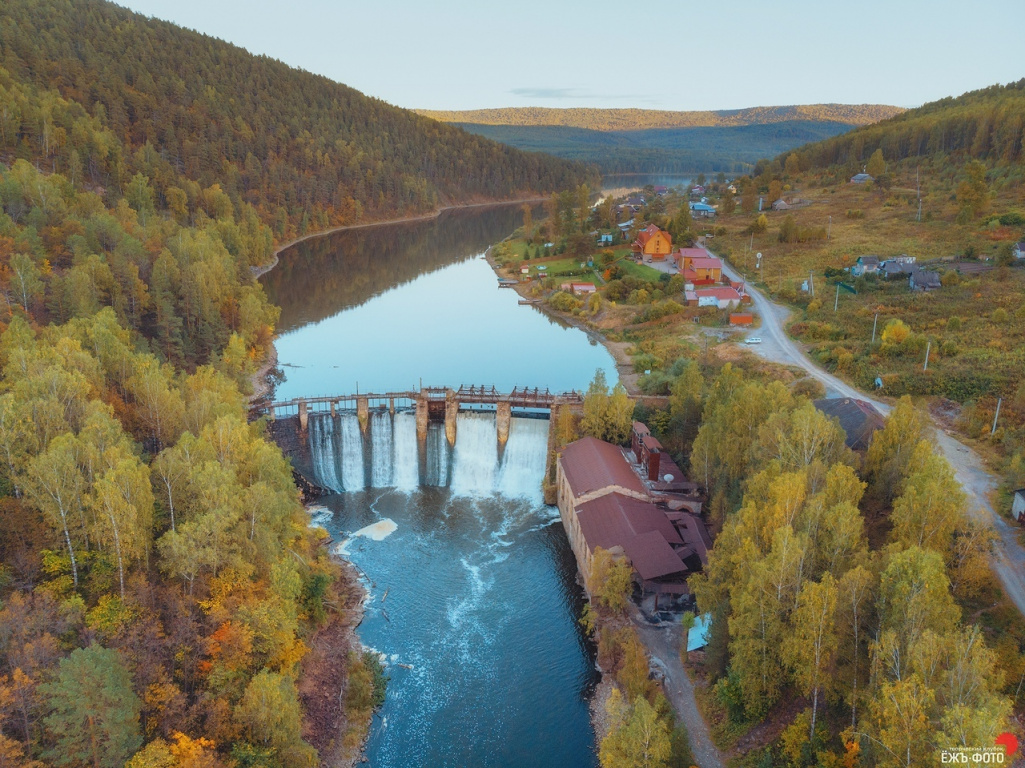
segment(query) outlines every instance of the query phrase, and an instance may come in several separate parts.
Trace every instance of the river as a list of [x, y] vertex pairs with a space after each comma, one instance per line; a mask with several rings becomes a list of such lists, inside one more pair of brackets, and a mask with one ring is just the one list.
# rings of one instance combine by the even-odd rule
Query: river
[[[543, 505], [540, 492], [548, 425], [542, 418], [514, 418], [505, 450], [498, 447], [493, 414], [464, 412], [459, 417], [454, 447], [433, 424], [424, 450], [418, 448], [412, 413], [395, 413], [374, 413], [364, 434], [353, 414], [312, 416], [308, 433], [317, 481], [338, 491], [320, 500], [326, 510], [317, 518], [366, 576], [370, 595], [359, 634], [363, 643], [384, 655], [391, 679], [386, 700], [372, 727], [366, 754], [372, 766], [543, 766], [593, 768], [597, 762], [587, 702], [596, 680], [593, 650], [576, 623], [583, 605], [574, 560], [555, 509]], [[578, 329], [564, 327], [533, 308], [519, 305], [516, 292], [502, 288], [481, 253], [520, 225], [519, 207], [448, 211], [435, 220], [346, 231], [300, 244], [282, 254], [279, 266], [261, 279], [273, 301], [282, 307], [277, 350], [284, 377], [274, 397], [411, 389], [424, 385], [482, 384], [507, 390], [517, 385], [560, 391], [585, 388], [598, 367], [614, 382], [615, 365], [605, 349]]]

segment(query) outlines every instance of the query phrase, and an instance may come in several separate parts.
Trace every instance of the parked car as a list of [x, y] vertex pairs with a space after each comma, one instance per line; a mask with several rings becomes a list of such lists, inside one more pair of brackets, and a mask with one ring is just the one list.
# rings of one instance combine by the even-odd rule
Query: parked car
[[760, 344], [763, 340], [759, 337], [748, 337], [745, 341], [746, 344]]

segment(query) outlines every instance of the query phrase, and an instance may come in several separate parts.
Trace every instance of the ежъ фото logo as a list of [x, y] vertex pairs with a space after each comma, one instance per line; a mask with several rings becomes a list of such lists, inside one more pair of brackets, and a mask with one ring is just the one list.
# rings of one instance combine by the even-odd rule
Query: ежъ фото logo
[[1011, 759], [1017, 751], [1019, 745], [1016, 736], [1008, 731], [999, 735], [993, 747], [959, 747], [940, 750], [941, 764], [964, 765], [1000, 765], [1009, 764]]

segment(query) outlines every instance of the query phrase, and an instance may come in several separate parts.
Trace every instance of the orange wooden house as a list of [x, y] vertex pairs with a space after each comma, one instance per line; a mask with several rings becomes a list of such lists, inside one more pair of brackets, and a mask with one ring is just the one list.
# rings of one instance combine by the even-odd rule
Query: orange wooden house
[[673, 251], [671, 236], [653, 224], [640, 231], [631, 248], [634, 253], [642, 256], [646, 259], [661, 261], [667, 258]]
[[710, 256], [705, 250], [698, 248], [681, 248], [675, 255], [679, 271], [696, 284], [719, 283], [722, 279], [722, 263], [718, 258]]

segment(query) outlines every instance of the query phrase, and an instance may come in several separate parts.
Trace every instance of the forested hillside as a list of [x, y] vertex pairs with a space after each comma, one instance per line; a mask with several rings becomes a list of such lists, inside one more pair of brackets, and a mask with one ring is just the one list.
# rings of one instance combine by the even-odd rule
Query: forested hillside
[[235, 208], [247, 202], [279, 239], [331, 225], [435, 209], [440, 204], [516, 197], [561, 189], [594, 179], [585, 167], [549, 157], [526, 154], [373, 99], [345, 86], [168, 23], [144, 17], [100, 0], [5, 0], [0, 17], [0, 153], [39, 161], [40, 166], [109, 190], [108, 200], [123, 193], [136, 171], [148, 176], [158, 203], [183, 215], [200, 205], [201, 190], [217, 183]]
[[898, 161], [913, 157], [948, 154], [957, 159], [972, 158], [1002, 164], [1019, 162], [1025, 151], [1025, 79], [1005, 85], [997, 85], [966, 93], [959, 97], [948, 97], [905, 112], [879, 123], [863, 127], [844, 135], [797, 149], [803, 168], [820, 168], [840, 164], [857, 165], [867, 160], [879, 148], [888, 161]]

